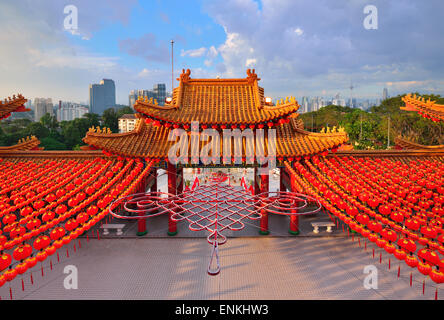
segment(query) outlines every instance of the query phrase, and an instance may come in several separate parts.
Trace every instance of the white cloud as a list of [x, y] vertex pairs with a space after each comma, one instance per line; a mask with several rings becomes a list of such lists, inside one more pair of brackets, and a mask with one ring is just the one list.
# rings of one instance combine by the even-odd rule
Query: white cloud
[[253, 67], [257, 62], [257, 60], [255, 59], [247, 59], [245, 65], [247, 67]]
[[202, 47], [198, 49], [183, 50], [181, 51], [181, 55], [182, 57], [187, 56], [195, 58], [198, 57], [203, 57], [207, 52], [207, 48], [203, 47]]

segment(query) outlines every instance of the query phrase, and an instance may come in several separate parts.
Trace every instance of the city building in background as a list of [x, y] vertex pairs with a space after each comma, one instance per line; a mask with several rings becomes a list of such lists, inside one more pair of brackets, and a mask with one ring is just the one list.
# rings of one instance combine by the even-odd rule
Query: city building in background
[[53, 106], [52, 99], [50, 98], [35, 98], [34, 101], [34, 119], [37, 123], [46, 113], [49, 113], [52, 117], [53, 113]]
[[146, 97], [149, 99], [151, 98], [156, 99], [159, 105], [164, 105], [165, 101], [165, 100], [168, 95], [166, 91], [166, 85], [161, 83], [154, 85], [154, 86], [152, 90], [132, 90], [129, 95], [129, 106], [134, 109], [134, 105], [138, 97]]
[[341, 98], [339, 92], [332, 101], [332, 104], [337, 106], [341, 106], [345, 107], [346, 105], [345, 99]]
[[134, 130], [137, 118], [136, 118], [135, 114], [124, 114], [118, 119], [118, 123], [119, 133], [123, 133], [128, 132]]
[[71, 121], [77, 118], [81, 118], [85, 114], [89, 112], [89, 110], [88, 106], [76, 103], [70, 102], [65, 102], [59, 101], [59, 104], [57, 112], [57, 119], [59, 122], [62, 121]]
[[389, 98], [388, 94], [388, 90], [389, 89], [385, 88], [383, 90], [382, 100], [385, 100]]
[[103, 114], [103, 111], [109, 108], [114, 108], [116, 104], [116, 93], [115, 84], [113, 80], [109, 79], [102, 79], [99, 84], [90, 84], [89, 91], [89, 97], [90, 109], [91, 113], [95, 113], [101, 115]]

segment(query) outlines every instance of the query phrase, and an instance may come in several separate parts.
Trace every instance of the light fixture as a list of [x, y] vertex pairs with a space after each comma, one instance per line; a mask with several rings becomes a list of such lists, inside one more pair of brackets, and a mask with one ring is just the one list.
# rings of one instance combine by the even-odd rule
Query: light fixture
[[270, 97], [265, 97], [265, 103], [269, 105], [272, 104], [272, 98]]
[[167, 97], [165, 100], [166, 103], [168, 104], [172, 102], [172, 98], [171, 97]]

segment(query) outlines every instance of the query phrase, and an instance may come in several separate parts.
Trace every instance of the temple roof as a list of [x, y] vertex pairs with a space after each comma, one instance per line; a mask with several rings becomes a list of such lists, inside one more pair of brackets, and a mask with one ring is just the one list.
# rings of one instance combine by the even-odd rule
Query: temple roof
[[7, 153], [9, 153], [13, 151], [19, 151], [38, 150], [42, 150], [44, 149], [39, 147], [40, 143], [39, 139], [34, 136], [30, 136], [32, 137], [27, 137], [23, 139], [20, 139], [18, 143], [12, 146], [5, 146], [7, 147], [1, 146], [0, 149], [0, 154]]
[[[106, 130], [94, 129], [89, 131], [83, 141], [93, 147], [107, 151], [111, 153], [124, 156], [158, 158], [164, 158], [168, 156], [168, 151], [177, 142], [168, 140], [171, 129], [164, 126], [155, 126], [151, 123], [147, 124], [143, 119], [139, 119], [133, 131], [125, 133], [113, 134]], [[348, 141], [348, 135], [344, 132], [336, 132], [324, 134], [318, 133], [313, 133], [303, 130], [300, 123], [297, 118], [292, 118], [290, 122], [276, 126], [276, 157], [295, 157], [315, 154], [333, 149]], [[243, 155], [249, 154], [245, 143], [243, 143], [242, 151]], [[268, 142], [265, 138], [265, 149], [268, 150]], [[208, 143], [209, 142], [200, 142], [200, 148]], [[220, 154], [222, 155], [222, 138], [221, 141], [221, 150]], [[188, 142], [190, 145], [190, 138]]]
[[397, 137], [396, 139], [395, 137], [395, 142], [396, 146], [402, 149], [417, 150], [444, 150], [444, 145], [437, 145], [433, 146], [423, 145], [416, 143], [408, 139], [401, 137]]
[[279, 101], [277, 105], [265, 101], [264, 89], [258, 86], [259, 79], [254, 70], [247, 69], [247, 78], [233, 79], [190, 79], [190, 69], [180, 75], [178, 87], [173, 90], [172, 101], [162, 106], [158, 105], [156, 101], [140, 98], [134, 105], [135, 110], [160, 123], [179, 124], [189, 124], [193, 121], [197, 121], [202, 125], [225, 125], [242, 124], [246, 125], [257, 124], [264, 124], [281, 119], [298, 110], [299, 106], [296, 100], [292, 97]]
[[18, 94], [17, 98], [14, 94], [12, 100], [9, 96], [9, 98], [2, 101], [0, 99], [0, 120], [9, 117], [12, 112], [23, 112], [30, 111], [30, 109], [26, 109], [24, 105], [27, 101], [21, 94]]
[[411, 111], [415, 111], [419, 113], [419, 114], [436, 122], [444, 121], [444, 105], [440, 105], [435, 103], [435, 101], [427, 100], [427, 102], [424, 98], [414, 95], [409, 94], [402, 98], [405, 104], [405, 107], [401, 107], [400, 110]]

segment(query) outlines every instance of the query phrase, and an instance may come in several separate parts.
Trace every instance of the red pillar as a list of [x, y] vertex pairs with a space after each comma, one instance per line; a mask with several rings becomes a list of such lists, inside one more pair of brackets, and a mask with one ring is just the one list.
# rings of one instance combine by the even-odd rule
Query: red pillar
[[[177, 182], [176, 178], [177, 174], [176, 166], [172, 164], [168, 161], [167, 164], [168, 186], [168, 193], [172, 194], [174, 197], [177, 193], [176, 182]], [[171, 219], [172, 213], [169, 213], [168, 222], [168, 230], [167, 234], [170, 236], [173, 236], [177, 234], [177, 222]]]
[[257, 171], [258, 171], [256, 167], [254, 169], [254, 182], [253, 180], [254, 188], [254, 194], [256, 195], [260, 193], [258, 178]]
[[154, 168], [151, 174], [154, 180], [154, 181], [151, 187], [151, 192], [155, 192], [159, 191], [157, 189], [157, 170], [158, 169]]
[[[265, 174], [261, 174], [260, 178], [261, 182], [260, 189], [260, 193], [263, 197], [267, 197], [268, 196], [269, 186], [269, 176], [268, 172]], [[268, 225], [268, 214], [265, 209], [261, 212], [260, 227], [261, 227], [259, 233], [262, 235], [267, 235], [269, 234]]]
[[285, 170], [284, 168], [280, 168], [280, 191], [285, 193], [286, 189], [284, 182], [284, 178]]
[[[143, 236], [147, 234], [146, 223], [146, 219], [144, 218], [140, 218], [142, 219], [138, 219], [138, 230], [136, 234], [138, 236]], [[138, 188], [137, 193], [145, 193], [146, 191], [146, 177], [141, 180], [141, 181]]]
[[[300, 233], [299, 230], [299, 215], [295, 214], [292, 214], [290, 217], [290, 222], [289, 233], [293, 235], [297, 235]], [[294, 180], [291, 174], [289, 174], [290, 181], [291, 187], [291, 191], [294, 192], [298, 192], [295, 187], [293, 182]], [[293, 209], [292, 212], [293, 213], [297, 213], [297, 209]], [[296, 203], [297, 206], [300, 204]]]
[[177, 188], [177, 194], [181, 194], [183, 191], [184, 180], [183, 179], [183, 168], [181, 168], [177, 170], [177, 178], [180, 179]]

